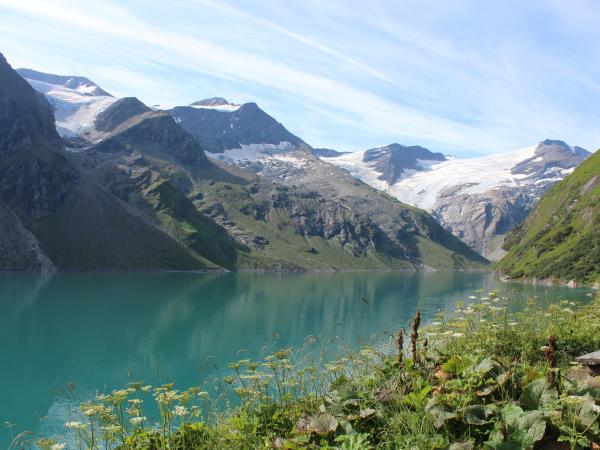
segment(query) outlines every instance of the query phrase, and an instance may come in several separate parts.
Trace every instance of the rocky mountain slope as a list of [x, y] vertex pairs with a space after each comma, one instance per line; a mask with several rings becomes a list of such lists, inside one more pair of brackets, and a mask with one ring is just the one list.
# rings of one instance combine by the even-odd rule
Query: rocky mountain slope
[[588, 282], [600, 281], [600, 152], [596, 152], [585, 161], [563, 180], [547, 191], [525, 221], [506, 237], [505, 248], [508, 252], [496, 267], [511, 278], [546, 279], [557, 279], [565, 281]]
[[578, 147], [572, 147], [561, 141], [546, 140], [534, 146], [497, 155], [468, 159], [456, 159], [418, 147], [409, 147], [393, 144], [386, 147], [358, 152], [321, 157], [325, 161], [346, 169], [355, 176], [372, 186], [388, 193], [402, 201], [427, 210], [447, 229], [474, 249], [489, 259], [498, 260], [505, 252], [502, 248], [503, 237], [522, 221], [544, 192], [569, 173], [589, 155], [587, 151]]
[[58, 134], [52, 109], [45, 97], [33, 90], [31, 86], [13, 70], [4, 58], [0, 55], [0, 222], [2, 229], [0, 268], [11, 270], [50, 270], [56, 268], [63, 270], [189, 269], [214, 268], [218, 266], [200, 255], [193, 254], [181, 243], [161, 229], [153, 218], [150, 208], [134, 208], [106, 189], [105, 177], [110, 173], [116, 173], [118, 167], [110, 165], [105, 166], [97, 151], [83, 154], [65, 152]]
[[[90, 216], [89, 224], [112, 216], [108, 212], [110, 202], [178, 244], [185, 254], [168, 259], [178, 266], [270, 269], [285, 270], [314, 269], [383, 269], [466, 268], [481, 267], [487, 262], [442, 228], [425, 212], [401, 203], [355, 179], [345, 171], [315, 158], [310, 147], [253, 104], [233, 105], [222, 99], [215, 98], [163, 112], [150, 110], [135, 99], [115, 99], [84, 124], [72, 123], [79, 132], [77, 146], [66, 155], [81, 180], [77, 184], [82, 196], [69, 203], [69, 212], [89, 203], [103, 209]], [[56, 215], [49, 228], [31, 230], [44, 238], [44, 249], [51, 247], [52, 253], [61, 253], [57, 246], [73, 232], [83, 239], [88, 231], [78, 228], [74, 216]], [[59, 269], [77, 258], [74, 253], [62, 252], [62, 259], [54, 258]], [[68, 87], [63, 85], [43, 91], [48, 98]], [[137, 225], [127, 224], [127, 229], [134, 233]], [[202, 147], [203, 142], [211, 158], [207, 159]], [[57, 230], [58, 225], [65, 221], [70, 225]], [[80, 257], [91, 250], [82, 246]]]
[[[324, 202], [333, 202], [354, 215], [353, 228], [357, 217], [365, 215], [371, 225], [371, 232], [385, 236], [386, 245], [373, 243], [374, 248], [391, 250], [398, 258], [418, 261], [422, 265], [434, 267], [457, 267], [462, 265], [459, 258], [448, 259], [440, 256], [443, 252], [419, 249], [419, 239], [407, 239], [399, 230], [411, 230], [422, 238], [436, 241], [445, 240], [442, 244], [458, 254], [464, 253], [465, 246], [458, 240], [448, 238], [440, 227], [420, 210], [398, 202], [355, 179], [346, 171], [315, 157], [315, 150], [303, 141], [290, 133], [284, 127], [254, 104], [240, 105], [237, 109], [216, 111], [206, 108], [178, 107], [168, 111], [178, 123], [199, 141], [205, 143], [205, 149], [210, 157], [252, 171], [262, 179], [283, 185], [287, 188], [299, 190], [321, 198]], [[204, 125], [214, 116], [218, 117], [221, 125], [217, 127]], [[323, 236], [328, 236], [332, 230], [323, 230]], [[328, 222], [329, 218], [318, 217], [318, 220]], [[332, 229], [338, 232], [339, 226], [334, 223]], [[474, 252], [469, 254], [469, 258], [477, 258]], [[219, 142], [214, 141], [213, 136], [219, 136]], [[313, 219], [309, 217], [303, 217], [304, 222]], [[428, 257], [437, 254], [437, 259]], [[416, 255], [427, 255], [423, 259]], [[340, 232], [349, 233], [342, 228]], [[373, 224], [378, 229], [373, 231]], [[407, 164], [415, 164], [407, 160]], [[252, 133], [244, 132], [251, 129]]]

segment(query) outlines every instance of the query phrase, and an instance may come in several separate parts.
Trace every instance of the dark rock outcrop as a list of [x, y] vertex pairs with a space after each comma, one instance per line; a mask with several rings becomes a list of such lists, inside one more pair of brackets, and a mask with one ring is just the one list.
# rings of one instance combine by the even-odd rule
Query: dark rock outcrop
[[207, 152], [218, 153], [228, 149], [241, 148], [241, 145], [258, 144], [271, 144], [276, 145], [286, 141], [294, 145], [301, 145], [303, 141], [288, 131], [285, 127], [263, 111], [254, 103], [248, 103], [240, 106], [238, 110], [227, 112], [214, 109], [196, 108], [189, 106], [180, 106], [173, 108], [169, 112], [181, 126], [193, 136]]
[[364, 163], [372, 163], [375, 170], [381, 174], [378, 178], [392, 184], [398, 181], [407, 171], [412, 170], [420, 171], [424, 169], [419, 161], [445, 161], [446, 157], [440, 153], [435, 153], [423, 147], [417, 146], [404, 146], [395, 143], [384, 147], [371, 149], [364, 152], [363, 159]]
[[76, 177], [65, 157], [54, 123], [54, 118], [51, 107], [42, 95], [35, 92], [24, 79], [17, 74], [0, 53], [0, 197], [17, 213], [36, 218], [43, 217], [63, 202], [69, 185]]

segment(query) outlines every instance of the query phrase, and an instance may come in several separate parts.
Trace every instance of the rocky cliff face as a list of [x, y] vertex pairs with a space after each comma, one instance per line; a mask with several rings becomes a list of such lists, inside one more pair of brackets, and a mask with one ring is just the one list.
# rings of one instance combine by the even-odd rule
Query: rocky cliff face
[[170, 115], [164, 112], [145, 112], [130, 118], [126, 116], [124, 121], [114, 128], [114, 132], [108, 135], [92, 149], [102, 152], [116, 152], [124, 150], [131, 151], [135, 150], [146, 155], [154, 156], [191, 167], [198, 168], [208, 165], [207, 157], [198, 143], [191, 136], [178, 126]]
[[214, 108], [215, 99], [211, 99], [207, 103], [214, 103], [206, 106], [202, 101], [188, 106], [179, 106], [168, 111], [184, 129], [197, 139], [201, 146], [209, 153], [221, 153], [227, 150], [236, 149], [255, 144], [270, 146], [277, 146], [283, 143], [288, 143], [296, 146], [302, 144], [302, 140], [292, 134], [282, 125], [263, 111], [254, 103], [248, 103], [240, 106], [236, 105], [228, 109]]
[[523, 220], [544, 192], [567, 175], [590, 154], [582, 148], [570, 146], [561, 141], [545, 140], [534, 146], [511, 152], [486, 157], [461, 160], [448, 158], [419, 147], [405, 147], [395, 145], [323, 159], [348, 170], [355, 176], [376, 188], [389, 193], [400, 200], [429, 211], [439, 223], [475, 250], [489, 259], [500, 259], [505, 252], [502, 248], [503, 237]]
[[371, 167], [381, 175], [377, 178], [390, 184], [394, 184], [402, 178], [409, 175], [411, 172], [425, 170], [430, 163], [445, 161], [446, 157], [442, 154], [432, 152], [425, 148], [418, 146], [403, 146], [395, 143], [384, 147], [367, 150], [363, 153], [363, 162]]
[[0, 55], [0, 197], [15, 211], [33, 218], [39, 218], [48, 214], [63, 202], [69, 184], [75, 177], [64, 155], [59, 137], [54, 126], [54, 118], [49, 104], [42, 96], [33, 91], [21, 77], [14, 72], [2, 55]]

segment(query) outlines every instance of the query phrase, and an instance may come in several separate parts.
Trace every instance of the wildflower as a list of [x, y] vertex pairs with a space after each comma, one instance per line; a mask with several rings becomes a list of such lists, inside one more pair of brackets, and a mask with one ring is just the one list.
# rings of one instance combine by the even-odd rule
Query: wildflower
[[96, 408], [87, 408], [80, 412], [82, 412], [84, 416], [86, 416], [90, 417], [95, 416], [98, 411]]
[[130, 419], [130, 423], [135, 426], [138, 426], [142, 424], [147, 418], [144, 416], [135, 416], [137, 417], [133, 417]]
[[113, 424], [111, 425], [107, 425], [102, 427], [102, 430], [109, 434], [113, 434], [117, 433], [121, 431], [121, 427], [119, 425], [115, 425]]
[[540, 350], [543, 352], [547, 351], [549, 348], [549, 346], [545, 345], [543, 346], [542, 347], [541, 345]]
[[572, 395], [568, 395], [570, 396], [567, 396], [562, 399], [565, 404], [568, 405], [573, 406], [577, 406], [584, 402], [585, 398], [580, 396]]
[[514, 327], [518, 324], [515, 322], [512, 322], [508, 323], [508, 326]]
[[200, 408], [196, 405], [195, 405], [191, 407], [191, 413], [193, 417], [199, 417], [201, 412]]
[[50, 450], [60, 450], [64, 449], [66, 445], [63, 443], [56, 443], [50, 446]]
[[188, 411], [186, 407], [184, 406], [178, 405], [174, 407], [173, 414], [177, 416], [184, 416], [188, 414]]
[[461, 337], [465, 336], [463, 335], [465, 334], [460, 332], [456, 332], [452, 334], [452, 337], [457, 337], [455, 338]]
[[209, 396], [208, 392], [204, 391], [202, 391], [198, 393], [198, 396], [202, 398], [208, 398]]
[[568, 308], [563, 308], [563, 311], [569, 313], [573, 313], [573, 310], [572, 310]]
[[549, 313], [545, 313], [544, 316], [547, 317], [551, 317], [551, 314]]
[[477, 298], [476, 296], [472, 295], [467, 298], [470, 300], [476, 300]]
[[434, 326], [438, 326], [442, 325], [442, 322], [433, 322], [432, 325]]
[[140, 389], [144, 392], [149, 392], [152, 388], [152, 386], [151, 385], [148, 385], [144, 386]]
[[75, 430], [83, 430], [85, 429], [85, 425], [82, 423], [78, 421], [70, 421], [65, 423], [65, 427], [68, 428]]

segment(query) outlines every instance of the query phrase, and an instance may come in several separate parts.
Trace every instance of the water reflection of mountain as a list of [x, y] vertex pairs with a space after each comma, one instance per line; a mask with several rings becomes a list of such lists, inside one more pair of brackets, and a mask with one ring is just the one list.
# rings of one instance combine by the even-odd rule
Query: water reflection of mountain
[[[58, 388], [71, 381], [82, 391], [119, 387], [128, 381], [128, 375], [151, 382], [175, 380], [182, 386], [200, 383], [201, 379], [221, 375], [229, 361], [242, 357], [257, 357], [263, 347], [279, 336], [278, 345], [299, 347], [308, 335], [315, 335], [325, 342], [339, 339], [354, 345], [359, 339], [407, 325], [419, 308], [426, 319], [439, 309], [445, 309], [478, 288], [498, 288], [498, 282], [488, 273], [374, 273], [296, 274], [186, 274], [182, 273], [124, 274], [63, 274], [42, 278], [30, 274], [0, 275], [0, 353], [3, 369], [0, 373], [0, 419], [18, 423], [21, 430], [35, 425], [36, 413], [43, 417], [54, 402]], [[559, 295], [577, 296], [574, 291], [513, 285], [521, 300], [528, 295], [538, 295], [538, 301], [549, 301]]]

